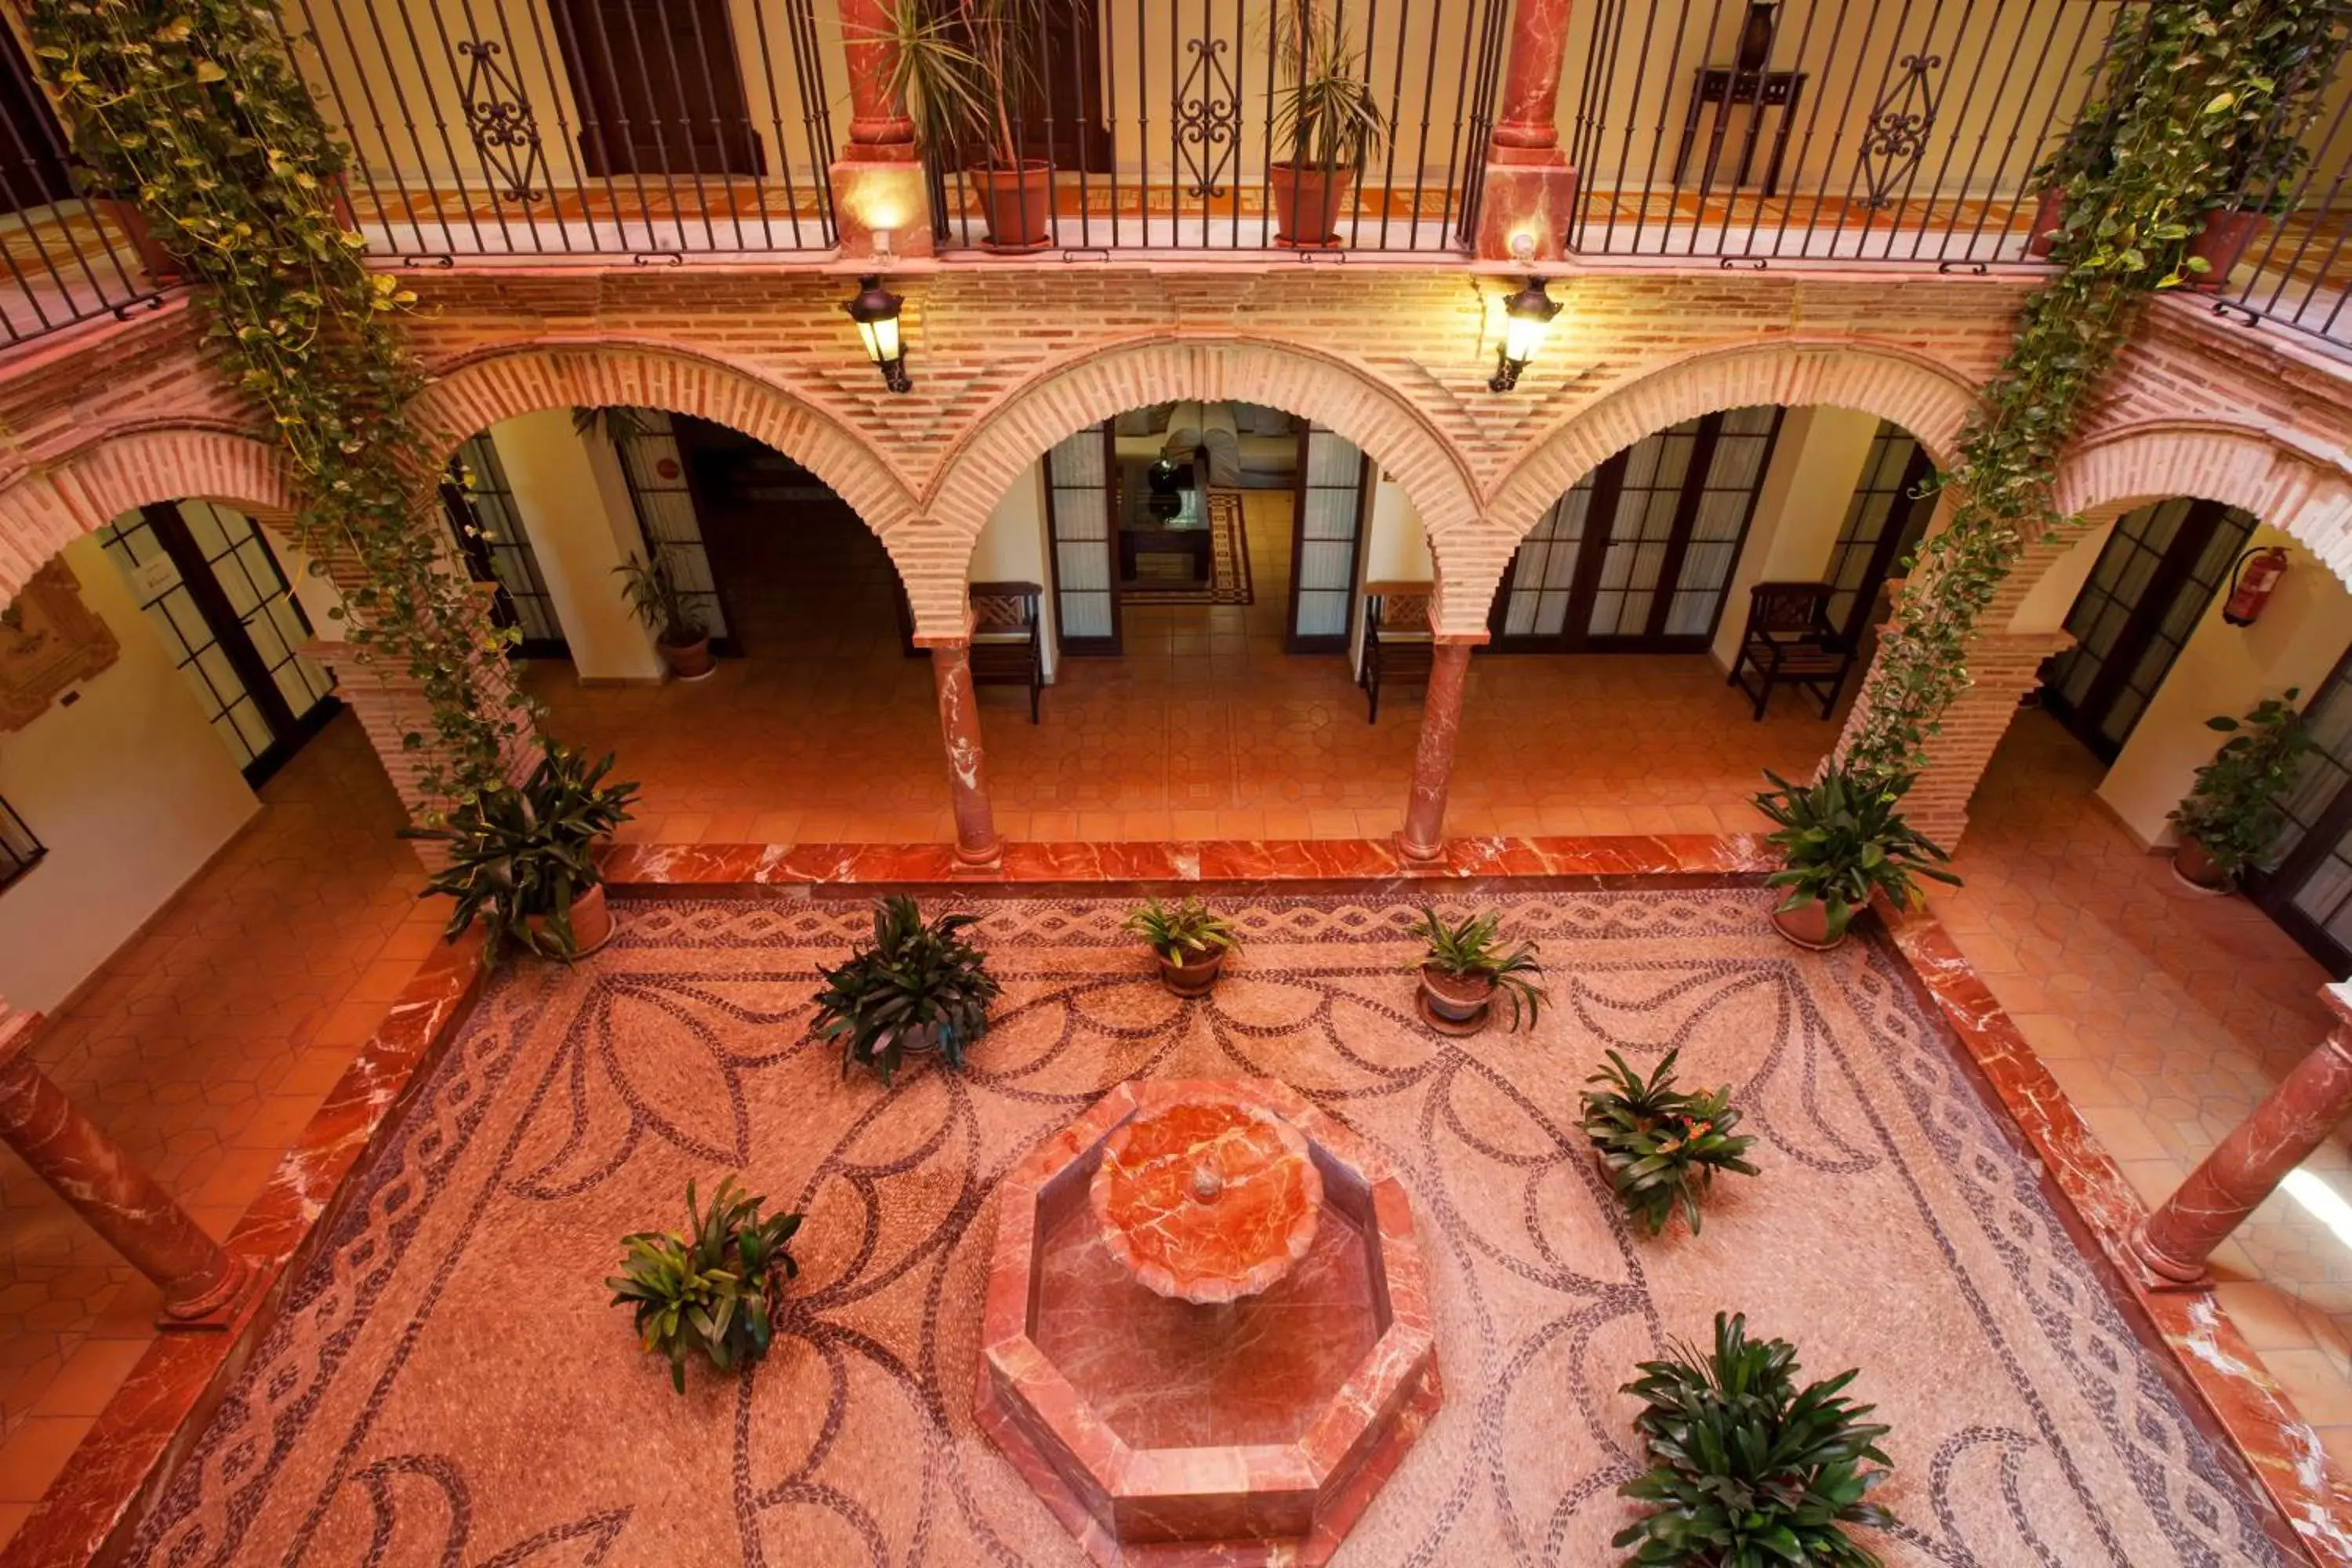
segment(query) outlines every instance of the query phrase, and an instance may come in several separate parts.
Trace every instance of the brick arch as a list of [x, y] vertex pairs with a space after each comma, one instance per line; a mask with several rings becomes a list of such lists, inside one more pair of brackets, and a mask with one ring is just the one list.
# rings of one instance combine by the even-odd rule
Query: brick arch
[[191, 499], [215, 500], [265, 518], [283, 518], [297, 510], [297, 497], [282, 447], [227, 428], [171, 426], [125, 429], [101, 437], [58, 464], [27, 471], [0, 490], [0, 605], [9, 602], [37, 568], [83, 534], [98, 530], [125, 511], [142, 505]]
[[[1012, 392], [957, 444], [929, 487], [925, 506], [926, 552], [943, 570], [927, 575], [935, 598], [915, 597], [917, 619], [960, 617], [969, 557], [992, 510], [1023, 470], [1066, 437], [1126, 410], [1172, 399], [1232, 400], [1276, 407], [1331, 427], [1367, 453], [1407, 492], [1436, 542], [1475, 524], [1477, 491], [1464, 457], [1398, 389], [1330, 354], [1289, 342], [1244, 337], [1150, 339], [1097, 350], [1049, 368]], [[1483, 600], [1471, 617], [1483, 625]], [[1441, 580], [1447, 564], [1439, 552]]]
[[2240, 507], [2297, 540], [2348, 584], [2352, 584], [2352, 468], [2342, 452], [2300, 449], [2270, 431], [2222, 423], [2197, 422], [2137, 426], [2105, 434], [2079, 445], [2063, 459], [2053, 494], [2059, 514], [2100, 522], [2153, 500], [2192, 496]]

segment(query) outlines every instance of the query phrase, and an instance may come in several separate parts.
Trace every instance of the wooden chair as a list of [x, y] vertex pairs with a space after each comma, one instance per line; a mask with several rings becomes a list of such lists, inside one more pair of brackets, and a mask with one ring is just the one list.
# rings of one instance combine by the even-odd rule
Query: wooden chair
[[1038, 723], [1043, 686], [1042, 626], [1039, 608], [1042, 588], [1035, 583], [1010, 581], [972, 583], [968, 589], [974, 621], [970, 650], [970, 669], [973, 686], [1007, 685], [1027, 688], [1033, 724]]
[[[1820, 696], [1822, 716], [1826, 719], [1833, 710], [1854, 653], [1830, 622], [1827, 607], [1834, 591], [1830, 584], [1817, 582], [1763, 582], [1752, 585], [1750, 611], [1728, 681], [1753, 699], [1753, 719], [1762, 721], [1774, 687], [1784, 684], [1812, 688]], [[1743, 677], [1751, 667], [1759, 680], [1752, 688]]]
[[1377, 582], [1365, 584], [1365, 628], [1359, 682], [1369, 693], [1368, 722], [1376, 722], [1383, 683], [1426, 684], [1432, 670], [1435, 643], [1429, 621], [1433, 584], [1423, 582]]

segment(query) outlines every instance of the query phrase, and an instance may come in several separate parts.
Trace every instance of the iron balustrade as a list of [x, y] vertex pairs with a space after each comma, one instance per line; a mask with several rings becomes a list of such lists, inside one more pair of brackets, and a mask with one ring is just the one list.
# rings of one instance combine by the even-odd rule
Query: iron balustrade
[[2343, 348], [2352, 348], [2352, 318], [2344, 310], [2347, 293], [2352, 293], [2352, 254], [2347, 253], [2347, 237], [2352, 234], [2352, 68], [2339, 68], [2315, 122], [2303, 137], [2310, 156], [2295, 177], [2270, 189], [2249, 193], [2249, 206], [2272, 214], [2253, 238], [2237, 268], [2212, 282], [2217, 311], [2241, 316], [2249, 325], [2275, 324]]

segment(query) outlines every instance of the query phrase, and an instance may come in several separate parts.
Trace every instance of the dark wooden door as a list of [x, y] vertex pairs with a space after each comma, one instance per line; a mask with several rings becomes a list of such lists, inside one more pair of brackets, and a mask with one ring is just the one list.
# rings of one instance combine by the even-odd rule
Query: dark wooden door
[[1097, 0], [1060, 0], [1039, 8], [1042, 26], [1034, 48], [1034, 79], [1020, 95], [1015, 133], [1024, 157], [1049, 159], [1059, 170], [1107, 173], [1111, 169], [1111, 141], [1104, 122]]
[[69, 197], [73, 195], [67, 171], [66, 139], [10, 28], [0, 27], [0, 213], [18, 212]]
[[583, 164], [590, 175], [702, 174], [764, 174], [764, 146], [752, 127], [725, 0], [552, 0], [556, 30], [583, 126], [580, 133]]

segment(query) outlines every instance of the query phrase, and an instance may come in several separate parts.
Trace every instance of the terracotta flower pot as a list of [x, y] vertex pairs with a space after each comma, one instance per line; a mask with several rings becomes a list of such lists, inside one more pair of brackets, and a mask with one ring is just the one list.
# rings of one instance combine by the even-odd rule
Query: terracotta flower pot
[[2051, 188], [2040, 192], [2032, 217], [2031, 234], [2025, 247], [2026, 254], [2032, 258], [2047, 258], [2053, 249], [2055, 233], [2063, 218], [2064, 194], [2062, 188]]
[[979, 198], [986, 226], [983, 247], [997, 251], [1028, 251], [1050, 245], [1054, 169], [1047, 160], [1024, 160], [1018, 166], [978, 165], [967, 171], [971, 184]]
[[1829, 933], [1827, 905], [1817, 900], [1811, 903], [1785, 913], [1775, 909], [1770, 917], [1773, 925], [1784, 938], [1796, 945], [1813, 951], [1830, 951], [1844, 941], [1844, 931], [1832, 940]]
[[2203, 258], [2209, 264], [2207, 271], [2191, 274], [2188, 286], [2201, 292], [2217, 293], [2225, 289], [2230, 274], [2268, 221], [2261, 212], [2221, 210], [2206, 213], [2189, 239], [2186, 253], [2189, 258]]
[[1164, 958], [1158, 959], [1160, 981], [1167, 990], [1179, 996], [1192, 997], [1207, 994], [1217, 982], [1225, 953], [1221, 951], [1202, 958], [1196, 958], [1180, 966]]
[[2175, 848], [2172, 864], [2175, 873], [2183, 882], [2201, 890], [2221, 892], [2229, 890], [2232, 879], [2206, 847], [2194, 839], [2182, 838]]
[[714, 660], [710, 649], [710, 637], [706, 635], [690, 643], [675, 645], [665, 642], [657, 645], [660, 653], [674, 677], [683, 681], [694, 681], [708, 678], [714, 670]]
[[1276, 219], [1276, 244], [1287, 247], [1316, 248], [1338, 247], [1341, 242], [1336, 232], [1336, 221], [1353, 184], [1353, 170], [1300, 167], [1276, 162], [1268, 170]]
[[[593, 952], [609, 942], [614, 932], [614, 921], [609, 909], [604, 887], [601, 883], [574, 897], [571, 913], [575, 959]], [[527, 916], [524, 924], [534, 932], [543, 932], [548, 927], [549, 916]]]
[[1482, 1029], [1489, 1020], [1496, 986], [1493, 979], [1476, 976], [1456, 976], [1425, 964], [1420, 971], [1419, 1004], [1423, 1019], [1445, 1034], [1467, 1035]]
[[135, 204], [129, 200], [105, 196], [92, 196], [89, 204], [106, 224], [130, 246], [140, 267], [154, 288], [163, 289], [184, 280], [184, 274], [179, 263], [158, 242]]

